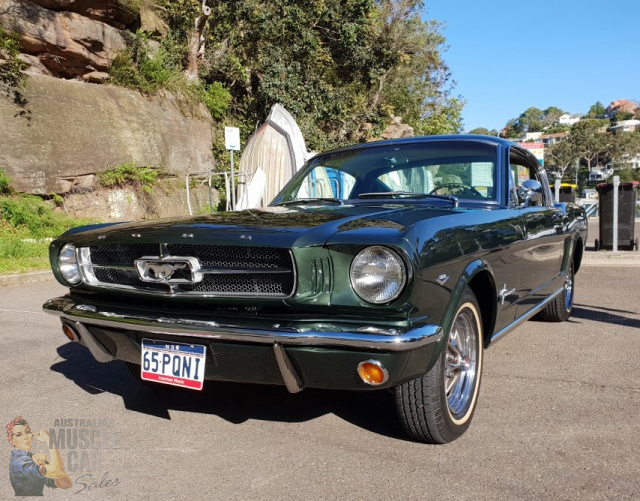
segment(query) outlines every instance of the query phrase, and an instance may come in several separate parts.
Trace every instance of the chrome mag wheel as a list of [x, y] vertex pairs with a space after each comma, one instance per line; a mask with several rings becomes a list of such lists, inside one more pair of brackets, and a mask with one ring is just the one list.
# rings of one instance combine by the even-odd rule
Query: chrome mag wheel
[[454, 421], [464, 419], [474, 399], [476, 390], [478, 374], [479, 339], [477, 312], [472, 304], [465, 304], [458, 314], [451, 329], [447, 346], [444, 377], [444, 382], [448, 408]]
[[571, 269], [567, 276], [564, 287], [565, 289], [564, 293], [565, 301], [565, 308], [568, 312], [572, 309], [573, 295], [573, 270]]
[[448, 341], [442, 350], [436, 362], [425, 375], [408, 381], [395, 388], [397, 409], [400, 420], [408, 434], [421, 441], [429, 443], [448, 443], [460, 437], [469, 427], [477, 404], [481, 378], [483, 354], [483, 343], [482, 324], [479, 304], [473, 292], [467, 287], [463, 293], [449, 331]]

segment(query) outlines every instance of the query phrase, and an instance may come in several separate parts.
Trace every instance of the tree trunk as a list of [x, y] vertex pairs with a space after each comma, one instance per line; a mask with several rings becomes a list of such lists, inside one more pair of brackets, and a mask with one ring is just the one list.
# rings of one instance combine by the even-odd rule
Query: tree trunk
[[379, 84], [377, 89], [372, 99], [371, 106], [371, 110], [375, 110], [377, 106], [384, 84], [386, 77], [388, 72], [385, 72], [379, 79]]
[[203, 58], [205, 48], [204, 37], [204, 32], [206, 27], [206, 23], [211, 13], [211, 8], [205, 5], [206, 0], [203, 0], [201, 14], [195, 21], [195, 27], [191, 34], [188, 50], [186, 68], [184, 72], [187, 79], [194, 81], [198, 79], [198, 66], [199, 60]]

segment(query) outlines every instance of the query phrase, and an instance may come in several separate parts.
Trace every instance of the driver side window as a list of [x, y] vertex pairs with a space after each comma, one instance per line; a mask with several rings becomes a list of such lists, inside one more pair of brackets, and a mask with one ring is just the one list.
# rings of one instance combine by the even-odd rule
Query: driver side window
[[[525, 192], [522, 188], [523, 183], [528, 180], [535, 180], [542, 184], [542, 180], [540, 178], [537, 170], [512, 159], [509, 180], [509, 196], [511, 204], [517, 207], [524, 207], [526, 198]], [[542, 201], [535, 205], [545, 205], [544, 200], [544, 193], [543, 196]]]

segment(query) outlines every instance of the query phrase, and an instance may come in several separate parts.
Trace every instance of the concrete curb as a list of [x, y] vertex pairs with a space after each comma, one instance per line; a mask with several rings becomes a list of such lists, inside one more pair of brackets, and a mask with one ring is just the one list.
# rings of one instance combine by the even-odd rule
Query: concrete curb
[[589, 266], [608, 266], [631, 267], [640, 267], [640, 252], [634, 251], [620, 251], [616, 252], [606, 251], [586, 251], [583, 256], [582, 265]]
[[0, 286], [14, 285], [35, 282], [41, 282], [55, 279], [54, 278], [53, 273], [49, 270], [45, 270], [41, 271], [37, 271], [20, 274], [0, 275]]

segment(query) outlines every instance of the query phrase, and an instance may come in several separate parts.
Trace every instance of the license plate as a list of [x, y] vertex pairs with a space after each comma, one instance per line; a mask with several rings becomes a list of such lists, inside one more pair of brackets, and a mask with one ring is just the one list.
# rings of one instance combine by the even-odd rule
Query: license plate
[[197, 390], [201, 390], [203, 386], [205, 366], [205, 355], [206, 347], [202, 345], [169, 342], [147, 339], [143, 339], [141, 347], [141, 379], [170, 385], [183, 387]]

